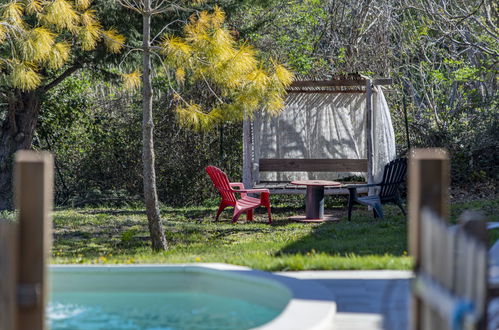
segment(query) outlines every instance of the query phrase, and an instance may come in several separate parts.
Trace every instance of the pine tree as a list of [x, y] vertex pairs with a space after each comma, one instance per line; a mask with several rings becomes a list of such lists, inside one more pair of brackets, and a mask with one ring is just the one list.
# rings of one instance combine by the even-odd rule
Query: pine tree
[[119, 53], [126, 39], [113, 29], [104, 29], [97, 18], [96, 13], [91, 7], [91, 0], [10, 0], [0, 6], [0, 98], [7, 107], [2, 116], [0, 155], [0, 209], [11, 208], [12, 197], [11, 196], [12, 156], [18, 149], [30, 149], [40, 112], [41, 96], [82, 67], [83, 63], [77, 60], [74, 55], [75, 52], [91, 52], [102, 43], [109, 53]]
[[[170, 87], [174, 92], [174, 97], [178, 105], [176, 109], [180, 123], [186, 126], [202, 130], [211, 128], [225, 121], [241, 120], [246, 117], [252, 116], [255, 111], [262, 108], [271, 113], [278, 113], [283, 107], [283, 97], [286, 87], [292, 82], [293, 75], [282, 66], [272, 61], [270, 68], [266, 69], [264, 63], [257, 59], [257, 52], [246, 44], [239, 45], [229, 31], [224, 27], [225, 13], [217, 7], [210, 13], [205, 11], [192, 15], [183, 30], [183, 36], [164, 35], [159, 44], [152, 44], [151, 29], [151, 17], [172, 10], [171, 4], [165, 5], [163, 0], [119, 0], [122, 5], [139, 13], [143, 18], [143, 42], [141, 50], [143, 54], [142, 78], [143, 114], [143, 169], [145, 201], [153, 250], [166, 250], [167, 245], [161, 221], [156, 190], [156, 179], [155, 174], [152, 108], [153, 92], [151, 81], [153, 71], [152, 57], [161, 59], [156, 73], [167, 75]], [[203, 106], [183, 95], [181, 90], [182, 84], [202, 82], [215, 101]], [[124, 76], [127, 85], [137, 86], [139, 73], [135, 72]]]
[[[255, 111], [262, 110], [274, 115], [279, 113], [284, 108], [284, 100], [285, 88], [290, 85], [293, 79], [293, 74], [282, 65], [271, 59], [267, 65], [262, 61], [258, 60], [258, 52], [246, 43], [238, 44], [229, 30], [223, 27], [225, 19], [225, 13], [216, 5], [212, 13], [205, 11], [191, 16], [189, 24], [185, 26], [182, 37], [166, 35], [160, 45], [162, 53], [166, 56], [165, 61], [170, 71], [172, 71], [177, 83], [178, 89], [173, 92], [178, 101], [177, 112], [180, 121], [183, 125], [200, 130], [209, 129], [224, 122], [241, 120], [252, 117]], [[200, 83], [210, 92], [213, 103], [200, 105], [188, 99], [186, 95], [182, 95], [182, 85]]]

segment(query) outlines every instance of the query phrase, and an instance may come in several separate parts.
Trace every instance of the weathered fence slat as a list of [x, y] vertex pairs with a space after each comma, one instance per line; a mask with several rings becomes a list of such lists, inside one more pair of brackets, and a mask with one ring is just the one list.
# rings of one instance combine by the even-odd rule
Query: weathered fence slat
[[415, 279], [413, 285], [411, 329], [433, 330], [462, 328], [485, 329], [486, 324], [488, 259], [486, 225], [484, 219], [478, 219], [476, 215], [460, 217], [461, 225], [450, 226], [447, 221], [448, 211], [449, 161], [446, 152], [440, 149], [411, 150], [409, 165], [409, 249], [414, 259]]
[[[485, 315], [486, 290], [485, 279], [487, 267], [487, 251], [485, 242], [471, 235], [463, 230], [456, 231], [454, 227], [449, 227], [433, 213], [428, 209], [423, 209], [421, 219], [421, 234], [426, 236], [423, 240], [420, 266], [416, 274], [414, 285], [414, 292], [422, 304], [420, 324], [424, 329], [454, 329], [457, 324], [461, 325], [466, 324], [476, 327], [483, 323]], [[448, 269], [440, 268], [437, 263], [442, 256], [448, 256], [452, 259], [457, 259], [456, 266], [454, 270], [456, 282], [450, 286], [454, 290], [449, 290], [449, 278]], [[448, 244], [448, 240], [457, 244]], [[437, 253], [438, 248], [443, 251]]]

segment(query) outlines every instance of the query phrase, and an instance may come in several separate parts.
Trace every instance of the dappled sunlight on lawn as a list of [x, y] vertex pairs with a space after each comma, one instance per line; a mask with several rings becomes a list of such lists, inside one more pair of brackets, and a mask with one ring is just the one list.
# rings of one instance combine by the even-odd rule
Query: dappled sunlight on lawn
[[[349, 269], [411, 269], [411, 260], [407, 255], [407, 222], [396, 206], [389, 205], [385, 207], [386, 220], [372, 218], [372, 213], [361, 207], [356, 209], [351, 222], [346, 220], [346, 211], [335, 205], [326, 205], [327, 212], [331, 212], [340, 217], [340, 221], [317, 224], [292, 223], [287, 217], [305, 212], [300, 204], [277, 204], [273, 209], [273, 224], [268, 225], [264, 208], [256, 211], [254, 222], [246, 222], [244, 215], [236, 225], [230, 222], [231, 210], [225, 211], [218, 222], [213, 221], [217, 207], [162, 208], [162, 216], [169, 247], [168, 251], [157, 253], [150, 252], [146, 216], [142, 209], [71, 209], [59, 210], [54, 213], [54, 246], [52, 252], [52, 262], [59, 263], [175, 263], [220, 262], [243, 265], [264, 270]], [[472, 207], [482, 209], [494, 220], [493, 211], [498, 202], [494, 200], [474, 201]], [[469, 208], [469, 203], [457, 203], [452, 209]]]

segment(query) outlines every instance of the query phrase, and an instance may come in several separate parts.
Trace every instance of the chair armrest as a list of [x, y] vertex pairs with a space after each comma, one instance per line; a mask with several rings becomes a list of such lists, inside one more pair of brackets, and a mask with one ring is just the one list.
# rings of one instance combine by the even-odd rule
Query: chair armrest
[[239, 190], [235, 190], [232, 192], [236, 192], [253, 193], [269, 193], [269, 190], [267, 189], [243, 189]]
[[232, 189], [232, 192], [239, 193], [269, 193], [269, 190], [267, 189], [245, 189], [244, 184], [240, 182], [235, 182], [233, 183], [229, 183], [230, 187], [232, 188], [236, 187], [239, 189]]
[[268, 189], [263, 189], [264, 188], [260, 189], [243, 189], [248, 193], [270, 193]]
[[[233, 193], [238, 193], [242, 196], [240, 197], [243, 198], [247, 196], [246, 192], [244, 190], [245, 188], [243, 183], [239, 182], [231, 182], [233, 183], [229, 183], [231, 190], [229, 190]], [[238, 189], [233, 189], [236, 188]]]
[[232, 188], [236, 187], [241, 190], [244, 190], [245, 188], [243, 183], [239, 182], [235, 182], [233, 183], [229, 183], [230, 187]]
[[348, 185], [344, 186], [344, 188], [351, 189], [363, 188], [379, 186], [382, 184], [376, 183], [374, 184], [362, 184]]
[[222, 189], [220, 190], [234, 193], [245, 193], [243, 194], [250, 193], [269, 193], [269, 190], [267, 189]]

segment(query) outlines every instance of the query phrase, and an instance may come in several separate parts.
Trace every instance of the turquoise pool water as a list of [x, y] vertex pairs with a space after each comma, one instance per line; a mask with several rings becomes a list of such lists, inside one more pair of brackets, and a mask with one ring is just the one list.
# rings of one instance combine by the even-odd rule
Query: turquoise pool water
[[167, 330], [180, 329], [211, 329], [215, 330], [250, 329], [267, 323], [280, 314], [290, 299], [290, 294], [287, 289], [267, 280], [253, 280], [245, 277], [239, 278], [216, 271], [202, 272], [197, 270], [191, 271], [170, 269], [161, 271], [153, 268], [148, 270], [95, 268], [68, 269], [51, 271], [51, 295], [47, 313], [49, 323], [52, 330], [134, 329]]
[[142, 294], [138, 293], [98, 292], [91, 293], [61, 294], [55, 294], [49, 306], [49, 319], [53, 330], [100, 329], [200, 329], [249, 329], [267, 323], [278, 315], [281, 311], [238, 299], [201, 293], [186, 292], [180, 293], [152, 293]]

